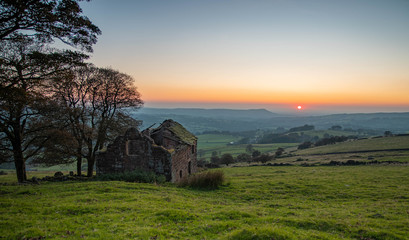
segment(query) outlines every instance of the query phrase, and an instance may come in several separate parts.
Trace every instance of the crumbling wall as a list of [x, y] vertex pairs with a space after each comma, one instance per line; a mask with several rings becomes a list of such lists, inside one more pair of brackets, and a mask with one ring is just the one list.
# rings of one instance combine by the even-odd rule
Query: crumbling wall
[[153, 158], [153, 162], [154, 164], [151, 169], [157, 174], [163, 175], [165, 176], [167, 181], [172, 181], [171, 166], [172, 157], [170, 152], [166, 149], [160, 146], [153, 146], [152, 156]]
[[169, 130], [165, 129], [162, 128], [151, 135], [151, 137], [155, 142], [157, 144], [166, 148], [167, 149], [174, 149], [181, 144], [180, 140], [175, 137]]
[[[133, 128], [128, 129], [124, 136], [117, 137], [114, 142], [107, 147], [106, 151], [99, 152], [96, 157], [96, 166], [97, 174], [115, 173], [135, 170], [140, 169], [153, 171], [157, 174], [164, 175], [167, 181], [176, 182], [189, 175], [197, 172], [197, 144], [196, 137], [190, 133], [179, 124], [171, 120], [166, 120], [160, 128], [156, 129], [151, 133], [150, 129], [145, 130], [141, 133], [137, 129]], [[177, 129], [173, 128], [171, 132], [169, 129], [176, 125]]]
[[130, 128], [125, 134], [124, 136], [116, 138], [114, 142], [108, 146], [105, 152], [100, 152], [96, 157], [97, 166], [96, 164], [97, 174], [114, 173], [127, 171], [131, 171], [137, 169], [145, 169], [147, 170], [153, 168], [154, 164], [154, 159], [152, 155], [152, 142], [147, 137], [142, 135], [136, 128]]
[[177, 182], [191, 174], [197, 172], [197, 162], [196, 155], [195, 151], [192, 151], [192, 148], [195, 148], [196, 146], [183, 145], [176, 149], [173, 155], [172, 156], [172, 180], [173, 182]]
[[196, 155], [197, 147], [196, 140], [193, 145], [189, 145], [183, 142], [175, 136], [172, 132], [165, 128], [161, 128], [153, 134], [151, 136], [155, 143], [162, 146], [172, 153], [171, 162], [171, 169], [169, 169], [171, 173], [171, 182], [177, 182], [191, 174], [197, 172], [197, 159]]

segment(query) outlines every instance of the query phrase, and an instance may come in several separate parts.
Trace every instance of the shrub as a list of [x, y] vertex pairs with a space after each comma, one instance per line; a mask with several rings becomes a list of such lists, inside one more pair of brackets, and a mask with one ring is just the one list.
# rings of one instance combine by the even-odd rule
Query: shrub
[[178, 184], [179, 186], [186, 187], [205, 189], [213, 189], [217, 188], [223, 184], [225, 180], [224, 172], [220, 170], [216, 170], [218, 171], [208, 171], [195, 174], [181, 180]]
[[207, 163], [205, 166], [205, 168], [220, 168], [220, 165], [212, 163]]
[[251, 162], [251, 160], [252, 160], [250, 155], [245, 153], [243, 153], [239, 154], [236, 158], [236, 161], [239, 162]]
[[258, 162], [265, 163], [271, 160], [273, 158], [267, 154], [263, 154], [259, 156], [255, 158], [254, 157], [254, 162]]
[[349, 138], [345, 136], [330, 136], [332, 137], [327, 137], [320, 140], [315, 143], [315, 146], [321, 146], [325, 145], [334, 144], [338, 142], [343, 142], [348, 140]]
[[234, 163], [234, 159], [232, 155], [228, 153], [224, 153], [226, 154], [223, 154], [220, 160], [220, 163], [225, 164], [227, 166], [232, 163]]
[[261, 152], [258, 150], [254, 150], [252, 153], [252, 157], [255, 158], [261, 155]]
[[211, 160], [211, 163], [216, 165], [220, 164], [220, 158], [217, 156], [212, 156], [210, 160]]
[[276, 158], [277, 157], [282, 156], [285, 151], [283, 148], [279, 147], [275, 153]]
[[96, 180], [107, 181], [116, 181], [135, 182], [154, 183], [152, 182], [162, 183], [166, 181], [166, 180], [165, 176], [161, 175], [156, 175], [154, 172], [141, 170], [136, 170], [127, 172], [120, 173], [116, 173], [104, 174], [97, 176]]
[[312, 147], [313, 143], [312, 145], [312, 142], [308, 141], [303, 143], [299, 145], [298, 144], [298, 149], [301, 150], [302, 149], [306, 149]]

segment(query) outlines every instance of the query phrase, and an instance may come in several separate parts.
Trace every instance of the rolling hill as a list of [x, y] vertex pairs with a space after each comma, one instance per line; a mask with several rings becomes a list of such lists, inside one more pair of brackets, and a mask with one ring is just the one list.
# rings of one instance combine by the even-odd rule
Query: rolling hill
[[287, 116], [274, 113], [264, 109], [235, 110], [231, 109], [216, 109], [182, 108], [171, 109], [161, 108], [144, 108], [137, 111], [129, 109], [130, 114], [135, 118], [143, 121], [142, 129], [148, 127], [155, 123], [158, 124], [169, 118], [178, 121], [190, 131], [197, 134], [206, 131], [229, 131], [236, 132], [260, 129], [274, 129], [279, 127], [290, 128], [307, 124], [314, 125], [316, 129], [327, 129], [335, 125], [341, 126], [345, 129], [373, 129], [375, 134], [381, 134], [387, 130], [396, 133], [405, 133], [409, 132], [409, 112], [403, 113], [377, 113], [343, 114], [337, 114], [318, 116]]

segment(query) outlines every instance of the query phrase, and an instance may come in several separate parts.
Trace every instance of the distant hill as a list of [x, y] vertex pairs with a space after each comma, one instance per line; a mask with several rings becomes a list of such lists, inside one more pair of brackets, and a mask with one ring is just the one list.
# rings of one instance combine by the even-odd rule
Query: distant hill
[[279, 116], [278, 114], [269, 111], [265, 109], [250, 109], [246, 110], [228, 109], [212, 109], [190, 108], [143, 108], [138, 112], [142, 114], [167, 115], [178, 115], [189, 116], [210, 118], [227, 119], [249, 120], [258, 119], [268, 119]]
[[142, 129], [148, 127], [154, 124], [159, 124], [166, 119], [173, 119], [181, 123], [190, 131], [194, 133], [200, 133], [204, 131], [229, 131], [236, 132], [263, 129], [274, 129], [280, 127], [289, 129], [293, 127], [302, 126], [306, 124], [315, 126], [315, 129], [327, 129], [335, 125], [341, 126], [345, 129], [371, 129], [380, 134], [387, 130], [396, 133], [405, 133], [409, 132], [409, 112], [405, 113], [375, 113], [343, 114], [336, 114], [320, 116], [285, 116], [262, 109], [237, 110], [231, 109], [212, 109], [190, 108], [177, 108], [173, 109], [163, 108], [144, 108], [137, 111], [131, 111], [131, 115], [135, 118], [143, 121]]

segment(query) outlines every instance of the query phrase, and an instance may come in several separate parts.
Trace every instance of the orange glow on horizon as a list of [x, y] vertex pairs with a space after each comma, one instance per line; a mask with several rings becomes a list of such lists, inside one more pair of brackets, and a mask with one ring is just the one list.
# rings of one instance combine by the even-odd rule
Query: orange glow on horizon
[[397, 94], [393, 92], [386, 92], [381, 95], [375, 93], [365, 92], [347, 92], [349, 93], [342, 92], [320, 93], [309, 92], [283, 91], [247, 89], [220, 89], [218, 88], [198, 89], [186, 87], [166, 86], [150, 88], [147, 87], [142, 89], [142, 98], [144, 101], [161, 102], [206, 102], [210, 103], [214, 102], [235, 103], [268, 104], [290, 104], [298, 107], [300, 102], [310, 105], [385, 105], [403, 105], [401, 106], [409, 105], [409, 95]]

